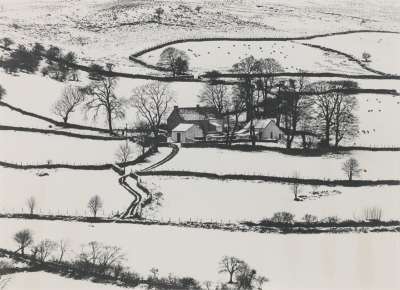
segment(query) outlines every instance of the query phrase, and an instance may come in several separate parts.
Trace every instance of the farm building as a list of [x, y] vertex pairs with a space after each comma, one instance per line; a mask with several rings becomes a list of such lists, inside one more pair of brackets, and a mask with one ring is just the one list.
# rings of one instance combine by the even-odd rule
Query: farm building
[[203, 132], [199, 125], [195, 124], [190, 124], [182, 123], [177, 126], [173, 129], [172, 130], [171, 137], [173, 141], [174, 142], [183, 143], [192, 142], [197, 138], [202, 138], [203, 136]]
[[[266, 140], [277, 140], [281, 139], [284, 134], [284, 133], [276, 124], [276, 123], [275, 119], [255, 119], [257, 120], [253, 120], [254, 127], [257, 138], [259, 141]], [[250, 128], [251, 122], [248, 122], [244, 127], [244, 128], [236, 133], [237, 138], [249, 138], [250, 134]]]
[[167, 120], [167, 125], [169, 130], [173, 130], [175, 128], [180, 124], [197, 124], [207, 132], [210, 133], [218, 132], [222, 132], [223, 128], [223, 120], [217, 117], [217, 112], [214, 108], [206, 107], [201, 107], [198, 105], [195, 107], [184, 107], [180, 108], [176, 105]]

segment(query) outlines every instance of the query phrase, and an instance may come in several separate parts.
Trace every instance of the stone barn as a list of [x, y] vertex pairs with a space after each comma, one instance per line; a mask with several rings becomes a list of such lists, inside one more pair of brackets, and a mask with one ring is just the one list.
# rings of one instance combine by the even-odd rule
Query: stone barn
[[[262, 141], [270, 141], [279, 140], [284, 136], [284, 132], [276, 125], [275, 119], [255, 119], [257, 120], [253, 120], [255, 131], [257, 138], [257, 140]], [[245, 133], [249, 133], [250, 127], [250, 123], [252, 122], [248, 122], [242, 130], [241, 134]]]

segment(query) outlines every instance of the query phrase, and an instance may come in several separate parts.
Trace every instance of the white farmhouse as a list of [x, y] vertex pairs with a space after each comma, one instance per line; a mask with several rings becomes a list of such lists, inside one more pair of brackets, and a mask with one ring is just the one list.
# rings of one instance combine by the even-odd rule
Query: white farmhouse
[[[277, 140], [281, 139], [284, 135], [284, 133], [276, 124], [275, 119], [274, 119], [268, 118], [270, 119], [257, 119], [253, 120], [255, 131], [257, 138], [257, 140], [262, 141]], [[250, 134], [250, 128], [251, 122], [249, 121], [244, 127], [243, 129], [237, 132], [236, 136], [239, 138], [249, 138]]]
[[178, 125], [173, 129], [172, 130], [171, 137], [173, 142], [184, 143], [193, 142], [196, 138], [200, 138], [203, 136], [203, 132], [199, 125], [197, 124], [192, 124], [182, 123]]

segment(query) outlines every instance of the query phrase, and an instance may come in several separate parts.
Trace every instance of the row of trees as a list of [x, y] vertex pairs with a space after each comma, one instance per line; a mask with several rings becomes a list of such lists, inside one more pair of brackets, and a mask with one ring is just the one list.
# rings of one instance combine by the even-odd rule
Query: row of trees
[[[89, 211], [94, 218], [96, 218], [98, 213], [103, 207], [103, 202], [100, 196], [99, 195], [95, 195], [90, 198], [88, 202], [87, 207]], [[26, 200], [26, 206], [30, 214], [31, 215], [35, 214], [35, 210], [36, 210], [38, 204], [36, 199], [33, 195]]]
[[[69, 265], [79, 272], [83, 275], [92, 275], [109, 276], [117, 279], [137, 282], [141, 280], [137, 274], [127, 270], [123, 263], [126, 259], [126, 255], [122, 251], [120, 247], [104, 245], [96, 241], [92, 241], [82, 246], [80, 251], [71, 263], [64, 260], [72, 252], [69, 243], [65, 240], [54, 241], [49, 239], [45, 239], [41, 240], [37, 243], [34, 242], [33, 234], [29, 229], [25, 229], [18, 232], [14, 235], [14, 240], [18, 246], [16, 251], [24, 255], [29, 248], [30, 250], [30, 257], [33, 262], [37, 263], [54, 262], [60, 265]], [[263, 284], [269, 280], [265, 277], [257, 274], [256, 270], [251, 267], [244, 261], [232, 256], [225, 256], [220, 260], [219, 267], [219, 273], [228, 273], [228, 280], [227, 284], [216, 285], [214, 289], [233, 289], [227, 285], [235, 286], [235, 289], [262, 289]], [[157, 286], [172, 287], [171, 289], [203, 289], [195, 279], [188, 277], [182, 278], [178, 278], [172, 275], [167, 278], [159, 277], [159, 270], [156, 268], [151, 268], [147, 282], [157, 288]], [[207, 290], [212, 288], [212, 283], [207, 281], [203, 284]]]

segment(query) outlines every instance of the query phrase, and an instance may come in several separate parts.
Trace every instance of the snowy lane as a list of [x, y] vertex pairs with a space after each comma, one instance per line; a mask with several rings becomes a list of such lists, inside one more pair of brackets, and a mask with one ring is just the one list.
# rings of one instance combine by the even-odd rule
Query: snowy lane
[[[35, 240], [46, 238], [57, 240], [69, 238], [72, 251], [68, 257], [78, 254], [81, 244], [94, 240], [107, 244], [120, 246], [127, 255], [127, 265], [141, 274], [147, 275], [150, 268], [158, 267], [161, 275], [175, 274], [192, 276], [201, 280], [225, 281], [226, 276], [218, 274], [218, 263], [223, 255], [233, 255], [243, 259], [255, 268], [258, 273], [268, 277], [271, 281], [265, 285], [264, 289], [359, 289], [400, 289], [400, 276], [396, 274], [400, 266], [400, 243], [399, 234], [394, 233], [382, 234], [349, 234], [337, 235], [329, 234], [307, 235], [290, 235], [226, 232], [213, 230], [191, 229], [162, 226], [148, 226], [121, 224], [92, 224], [73, 222], [23, 220], [11, 219], [0, 219], [1, 234], [0, 247], [16, 249], [11, 236], [20, 229], [27, 228], [33, 230]], [[74, 233], [73, 241], [68, 233]]]

